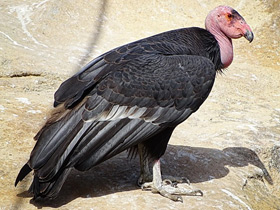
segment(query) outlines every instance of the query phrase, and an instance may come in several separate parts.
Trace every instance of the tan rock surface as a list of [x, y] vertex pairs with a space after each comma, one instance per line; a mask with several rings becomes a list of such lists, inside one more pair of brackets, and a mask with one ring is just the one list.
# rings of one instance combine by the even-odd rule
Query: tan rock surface
[[[111, 1], [86, 0], [82, 1], [26, 0], [11, 0], [0, 2], [0, 123], [0, 209], [36, 209], [37, 207], [67, 209], [254, 209], [280, 209], [280, 203], [280, 68], [280, 5], [278, 0], [234, 1], [209, 0], [127, 1]], [[96, 56], [119, 45], [170, 29], [193, 26], [203, 27], [205, 17], [210, 10], [221, 4], [227, 4], [237, 9], [247, 21], [255, 33], [255, 40], [250, 44], [244, 39], [234, 40], [235, 52], [234, 62], [223, 74], [218, 76], [214, 87], [208, 99], [200, 110], [179, 126], [172, 137], [162, 165], [164, 174], [188, 177], [193, 187], [201, 189], [204, 193], [204, 197], [184, 197], [184, 203], [176, 203], [150, 192], [142, 191], [136, 185], [139, 171], [138, 160], [127, 160], [125, 152], [85, 173], [74, 171], [67, 180], [58, 199], [48, 203], [32, 204], [26, 192], [32, 179], [30, 175], [14, 189], [14, 181], [20, 168], [27, 161], [34, 144], [33, 137], [40, 128], [52, 106], [53, 95], [60, 83], [75, 72], [87, 62]]]

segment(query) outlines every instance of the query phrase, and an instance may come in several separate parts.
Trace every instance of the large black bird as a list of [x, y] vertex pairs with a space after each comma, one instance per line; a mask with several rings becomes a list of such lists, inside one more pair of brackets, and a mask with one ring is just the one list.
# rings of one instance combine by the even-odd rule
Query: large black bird
[[72, 167], [83, 172], [114, 156], [127, 149], [133, 150], [137, 148], [140, 156], [141, 168], [140, 183], [148, 182], [150, 177], [148, 167], [149, 161], [153, 162], [153, 174], [151, 183], [145, 183], [143, 187], [150, 187], [160, 194], [173, 200], [182, 200], [180, 195], [191, 195], [202, 194], [199, 190], [188, 190], [174, 187], [162, 183], [159, 159], [164, 153], [174, 128], [185, 120], [201, 106], [208, 96], [214, 83], [216, 73], [231, 64], [233, 56], [232, 38], [239, 38], [243, 36], [251, 42], [253, 38], [253, 33], [241, 15], [233, 9], [227, 6], [219, 6], [210, 12], [205, 21], [206, 29], [196, 27], [179, 29], [166, 32], [130, 43], [112, 50], [94, 59], [79, 72], [61, 84], [55, 95], [54, 110], [52, 115], [35, 137], [37, 141], [28, 161], [19, 172], [15, 185], [20, 181], [30, 172], [34, 170], [34, 177], [30, 190], [34, 194], [34, 198], [56, 198]]

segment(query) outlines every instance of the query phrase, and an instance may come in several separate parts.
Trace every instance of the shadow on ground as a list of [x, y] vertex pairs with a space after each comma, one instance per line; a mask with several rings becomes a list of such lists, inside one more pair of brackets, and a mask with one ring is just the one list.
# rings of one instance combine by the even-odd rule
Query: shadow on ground
[[[256, 153], [248, 148], [240, 147], [229, 147], [222, 150], [207, 148], [182, 146], [180, 145], [169, 145], [167, 151], [162, 160], [162, 173], [167, 175], [187, 177], [191, 183], [199, 183], [224, 177], [229, 173], [228, 167], [242, 167], [247, 166], [250, 164], [254, 165], [262, 170], [265, 178], [272, 185], [272, 180], [266, 169]], [[29, 201], [38, 208], [47, 207], [54, 207], [56, 208], [66, 204], [79, 197], [86, 198], [103, 196], [118, 192], [135, 190], [139, 189], [136, 184], [139, 173], [138, 158], [131, 160], [127, 159], [126, 153], [121, 153], [121, 154], [101, 164], [86, 172], [81, 172], [73, 170], [68, 177], [59, 195], [59, 197], [54, 200], [44, 201]], [[30, 197], [26, 191], [16, 195], [19, 197]]]

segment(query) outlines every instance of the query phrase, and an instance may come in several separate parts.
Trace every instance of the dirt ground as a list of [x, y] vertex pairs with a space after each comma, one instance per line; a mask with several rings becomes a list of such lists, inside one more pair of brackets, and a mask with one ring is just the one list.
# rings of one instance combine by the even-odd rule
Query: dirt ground
[[[155, 0], [131, 1], [81, 0], [77, 1], [33, 0], [9, 0], [0, 3], [0, 176], [0, 209], [35, 209], [39, 208], [50, 209], [54, 208], [65, 209], [231, 209], [280, 209], [280, 49], [280, 0], [242, 0], [238, 1], [220, 0], [173, 0], [161, 1]], [[250, 45], [245, 39], [234, 40], [235, 57], [231, 66], [222, 74], [217, 77], [214, 87], [209, 97], [199, 110], [175, 130], [166, 153], [162, 161], [162, 174], [187, 177], [191, 183], [191, 187], [201, 189], [204, 193], [204, 197], [184, 197], [184, 203], [173, 202], [159, 195], [139, 189], [136, 184], [139, 173], [138, 159], [132, 160], [127, 159], [125, 152], [85, 173], [73, 171], [65, 183], [59, 197], [51, 202], [34, 203], [26, 192], [31, 181], [31, 174], [15, 188], [14, 182], [19, 170], [28, 159], [30, 152], [34, 145], [33, 137], [43, 124], [52, 107], [54, 93], [60, 84], [94, 57], [115, 47], [156, 33], [177, 28], [193, 26], [204, 27], [204, 19], [210, 10], [221, 4], [230, 5], [239, 11], [254, 31], [255, 39]], [[189, 187], [186, 183], [180, 187]]]

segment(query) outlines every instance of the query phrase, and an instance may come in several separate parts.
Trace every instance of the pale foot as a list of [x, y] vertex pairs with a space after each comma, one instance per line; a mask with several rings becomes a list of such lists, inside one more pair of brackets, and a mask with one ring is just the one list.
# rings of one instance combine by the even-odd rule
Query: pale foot
[[203, 196], [203, 192], [200, 190], [196, 189], [192, 189], [180, 188], [176, 185], [167, 183], [163, 181], [158, 185], [156, 186], [155, 187], [154, 182], [148, 182], [143, 184], [142, 186], [142, 190], [151, 190], [152, 193], [158, 193], [165, 197], [166, 197], [174, 201], [178, 201], [183, 202], [182, 195], [191, 196]]
[[[142, 185], [142, 189], [145, 190], [150, 190], [154, 193], [158, 193], [165, 197], [166, 197], [174, 201], [178, 201], [183, 202], [182, 195], [191, 196], [203, 196], [202, 190], [194, 189], [179, 188], [175, 182], [175, 184], [170, 180], [166, 180], [162, 181], [160, 167], [160, 161], [158, 160], [154, 162], [153, 169], [153, 181], [151, 182], [147, 182]], [[176, 178], [175, 180], [176, 181], [183, 180]], [[170, 178], [174, 180], [174, 179], [174, 177], [168, 177]]]

